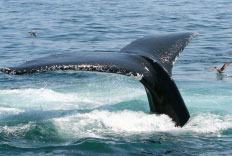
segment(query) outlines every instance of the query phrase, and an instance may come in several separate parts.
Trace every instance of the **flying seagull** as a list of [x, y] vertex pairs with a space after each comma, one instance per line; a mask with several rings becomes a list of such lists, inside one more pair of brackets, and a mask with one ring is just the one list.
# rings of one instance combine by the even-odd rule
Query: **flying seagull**
[[27, 32], [29, 33], [29, 34], [35, 37], [36, 37], [36, 31]]
[[224, 73], [222, 72], [227, 68], [225, 67], [229, 66], [232, 62], [228, 62], [224, 64], [220, 69], [217, 67], [204, 68], [206, 69], [204, 70], [215, 70], [219, 73], [222, 74], [220, 73]]

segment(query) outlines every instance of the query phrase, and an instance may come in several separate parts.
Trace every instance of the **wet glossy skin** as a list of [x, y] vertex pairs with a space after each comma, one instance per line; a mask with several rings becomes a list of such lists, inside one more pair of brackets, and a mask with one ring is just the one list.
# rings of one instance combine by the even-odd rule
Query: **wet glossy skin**
[[179, 34], [174, 34], [163, 36], [152, 36], [139, 39], [128, 45], [119, 52], [115, 53], [106, 52], [102, 53], [76, 53], [57, 55], [52, 55], [47, 57], [41, 58], [27, 62], [17, 67], [7, 68], [2, 68], [1, 71], [10, 74], [17, 75], [60, 70], [92, 71], [97, 72], [103, 72], [120, 74], [134, 77], [143, 84], [147, 93], [150, 108], [151, 112], [162, 114], [166, 114], [170, 116], [176, 124], [178, 126], [183, 126], [188, 120], [190, 116], [188, 111], [175, 83], [171, 77], [171, 71], [174, 63], [180, 53], [191, 39], [194, 37], [194, 34], [188, 33], [183, 33]]

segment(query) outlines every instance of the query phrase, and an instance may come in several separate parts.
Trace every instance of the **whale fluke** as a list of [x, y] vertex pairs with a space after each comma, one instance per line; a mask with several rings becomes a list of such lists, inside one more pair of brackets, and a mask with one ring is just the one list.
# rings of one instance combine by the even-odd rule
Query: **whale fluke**
[[179, 56], [180, 54], [191, 40], [193, 38], [199, 35], [197, 34], [199, 33], [178, 33], [180, 34], [161, 35], [144, 37], [140, 39], [138, 39], [128, 45], [122, 49], [121, 50], [120, 52], [124, 53], [137, 54], [143, 56], [145, 56], [153, 60], [157, 61], [167, 70], [170, 75], [172, 74], [172, 68], [176, 60]]
[[177, 34], [153, 36], [146, 37], [136, 40], [128, 45], [118, 52], [99, 52], [77, 53], [61, 54], [53, 55], [30, 61], [16, 67], [1, 68], [2, 72], [15, 75], [62, 70], [90, 71], [99, 72], [103, 72], [120, 74], [128, 76], [132, 76], [138, 80], [144, 85], [147, 95], [151, 112], [153, 112], [170, 116], [177, 126], [182, 126], [189, 120], [190, 116], [188, 111], [176, 85], [171, 76], [172, 68], [175, 61], [181, 52], [189, 42], [197, 34], [189, 33], [181, 33]]

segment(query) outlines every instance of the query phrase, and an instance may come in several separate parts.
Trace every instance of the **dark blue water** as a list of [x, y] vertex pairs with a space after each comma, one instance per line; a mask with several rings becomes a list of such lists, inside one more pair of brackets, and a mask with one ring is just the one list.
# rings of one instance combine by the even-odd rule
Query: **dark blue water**
[[[83, 1], [79, 0], [58, 0], [54, 1], [38, 0], [0, 0], [0, 67], [18, 65], [26, 61], [53, 54], [61, 54], [71, 52], [77, 53], [110, 51], [116, 52], [137, 38], [153, 34], [166, 34], [176, 32], [196, 32], [200, 34], [198, 38], [194, 39], [186, 48], [176, 63], [173, 70], [173, 77], [179, 88], [191, 115], [189, 122], [183, 128], [175, 127], [169, 116], [149, 114], [148, 102], [143, 86], [132, 78], [118, 75], [80, 72], [56, 72], [19, 76], [6, 75], [0, 72], [0, 155], [211, 155], [232, 155], [232, 67], [227, 67], [225, 76], [217, 76], [215, 71], [204, 71], [205, 67], [221, 66], [226, 62], [232, 61], [232, 2], [228, 0], [215, 1], [201, 0], [190, 1], [184, 0], [163, 1], [155, 0], [138, 1], [130, 0], [126, 1], [90, 0]], [[37, 32], [37, 37], [31, 36], [28, 32], [33, 30]]]

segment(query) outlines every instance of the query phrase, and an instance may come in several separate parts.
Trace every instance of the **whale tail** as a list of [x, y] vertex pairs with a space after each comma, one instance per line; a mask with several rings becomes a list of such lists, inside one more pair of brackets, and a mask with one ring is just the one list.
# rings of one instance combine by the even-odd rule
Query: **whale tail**
[[18, 75], [23, 74], [27, 74], [39, 72], [45, 72], [59, 70], [69, 70], [86, 71], [103, 72], [120, 74], [128, 76], [133, 76], [143, 84], [147, 93], [150, 109], [153, 112], [170, 116], [177, 126], [183, 126], [188, 120], [190, 116], [188, 111], [176, 85], [172, 78], [171, 79], [173, 65], [181, 52], [194, 36], [198, 35], [191, 33], [179, 33], [181, 34], [176, 34], [144, 37], [133, 42], [126, 46], [119, 52], [97, 52], [66, 54], [53, 55], [30, 61], [16, 67], [1, 68], [1, 71], [10, 74]]
[[151, 59], [159, 62], [167, 71], [171, 76], [172, 72], [172, 69], [175, 62], [179, 56], [180, 54], [191, 40], [197, 36], [198, 36], [198, 33], [180, 33], [176, 34], [164, 35], [153, 36], [149, 36], [138, 39], [134, 41], [128, 45], [123, 48], [120, 52], [124, 53], [137, 54], [143, 56], [145, 56]]

